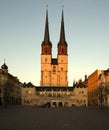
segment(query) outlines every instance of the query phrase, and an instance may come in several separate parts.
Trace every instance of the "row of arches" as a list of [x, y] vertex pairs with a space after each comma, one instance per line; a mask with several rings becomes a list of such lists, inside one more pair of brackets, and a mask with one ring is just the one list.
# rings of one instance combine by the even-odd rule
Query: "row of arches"
[[86, 102], [78, 102], [80, 103], [76, 102], [74, 103], [73, 101], [72, 103], [70, 102], [55, 101], [44, 101], [37, 103], [37, 101], [27, 100], [23, 100], [24, 102], [22, 103], [29, 105], [33, 105], [39, 107], [44, 107], [48, 108], [53, 107], [78, 107], [82, 106], [80, 107], [87, 106]]
[[69, 103], [67, 102], [62, 103], [64, 102], [48, 102], [46, 103], [41, 103], [43, 106], [43, 104], [47, 107], [69, 107]]
[[80, 107], [87, 106], [87, 104], [83, 102], [79, 103], [75, 103], [63, 102], [59, 101], [61, 102], [55, 101], [53, 102], [45, 102], [47, 103], [43, 102], [42, 101], [41, 106], [49, 108], [50, 107], [79, 107], [82, 106]]

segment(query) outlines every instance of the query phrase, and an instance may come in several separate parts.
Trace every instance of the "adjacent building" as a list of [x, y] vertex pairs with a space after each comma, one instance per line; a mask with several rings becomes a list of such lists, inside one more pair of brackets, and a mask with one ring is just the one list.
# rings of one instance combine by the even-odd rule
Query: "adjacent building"
[[99, 76], [102, 72], [102, 70], [95, 70], [93, 73], [88, 76], [88, 99], [89, 105], [98, 105], [98, 90], [99, 84], [98, 80]]
[[18, 78], [14, 76], [9, 73], [8, 72], [8, 67], [5, 62], [1, 67], [0, 72], [0, 104], [5, 104], [3, 105], [12, 104], [20, 104], [21, 102], [21, 90], [22, 84], [18, 79]]
[[98, 96], [99, 96], [98, 100], [98, 104], [100, 105], [100, 101], [101, 102], [103, 106], [109, 106], [109, 67], [107, 70], [103, 70], [101, 74], [99, 75], [98, 82], [99, 84], [98, 93], [99, 91]]
[[85, 86], [81, 81], [80, 83], [76, 83], [73, 87], [58, 87], [60, 86], [56, 87], [41, 87], [35, 86], [30, 83], [27, 84], [25, 83], [22, 88], [22, 105], [26, 106], [30, 106], [45, 107], [83, 107], [88, 106], [88, 99], [87, 90], [87, 86]]

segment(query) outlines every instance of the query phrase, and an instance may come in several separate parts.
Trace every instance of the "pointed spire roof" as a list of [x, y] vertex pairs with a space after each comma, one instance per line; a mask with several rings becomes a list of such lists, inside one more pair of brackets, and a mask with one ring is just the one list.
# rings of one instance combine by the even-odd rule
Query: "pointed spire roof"
[[64, 18], [63, 7], [62, 9], [62, 13], [61, 22], [61, 26], [60, 35], [60, 39], [59, 43], [64, 44], [68, 44], [66, 42], [65, 35], [64, 22]]
[[8, 70], [8, 67], [5, 62], [5, 58], [4, 60], [4, 64], [0, 67], [3, 69]]
[[49, 33], [49, 29], [48, 16], [48, 5], [46, 11], [46, 16], [45, 29], [44, 39], [44, 43], [50, 43]]

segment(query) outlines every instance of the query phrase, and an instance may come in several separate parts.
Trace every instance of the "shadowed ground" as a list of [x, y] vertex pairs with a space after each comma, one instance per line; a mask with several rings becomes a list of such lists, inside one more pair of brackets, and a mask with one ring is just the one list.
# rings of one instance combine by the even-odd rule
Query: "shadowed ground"
[[0, 130], [109, 130], [109, 108], [106, 108], [102, 110], [96, 107], [80, 108], [40, 108], [32, 107], [14, 106], [8, 106], [8, 108], [6, 109], [2, 106], [0, 106]]

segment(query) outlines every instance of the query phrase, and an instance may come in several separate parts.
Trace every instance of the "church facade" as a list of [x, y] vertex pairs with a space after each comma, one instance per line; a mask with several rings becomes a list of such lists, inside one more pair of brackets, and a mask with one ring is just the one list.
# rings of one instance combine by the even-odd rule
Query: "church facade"
[[57, 46], [57, 58], [52, 58], [52, 43], [50, 41], [49, 31], [48, 18], [48, 9], [46, 12], [45, 33], [44, 36], [44, 41], [42, 42], [41, 49], [42, 49], [41, 52], [41, 78], [40, 85], [43, 86], [66, 86], [64, 87], [68, 86], [68, 75], [67, 77], [68, 69], [68, 61], [67, 46], [68, 46], [65, 38], [64, 23], [64, 15], [62, 10], [61, 26], [60, 35], [60, 39]]

